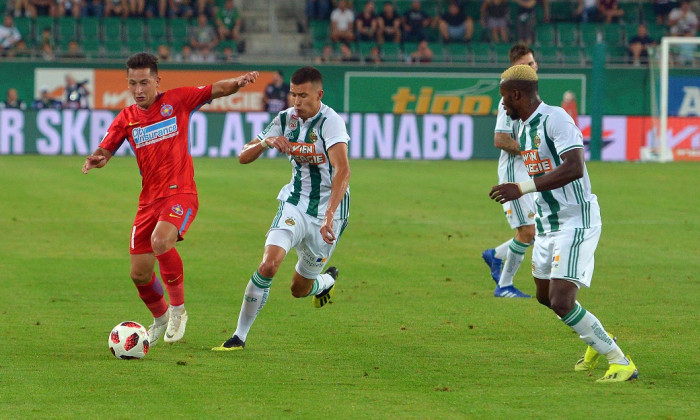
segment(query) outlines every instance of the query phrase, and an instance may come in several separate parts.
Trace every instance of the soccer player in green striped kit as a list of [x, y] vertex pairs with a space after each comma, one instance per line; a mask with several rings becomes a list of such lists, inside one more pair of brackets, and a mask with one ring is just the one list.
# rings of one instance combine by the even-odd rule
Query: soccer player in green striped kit
[[278, 195], [279, 209], [267, 234], [262, 261], [248, 282], [234, 335], [220, 346], [211, 349], [215, 351], [243, 350], [248, 333], [255, 319], [267, 300], [272, 281], [280, 265], [291, 248], [296, 248], [298, 259], [292, 279], [291, 294], [298, 298], [313, 296], [313, 307], [321, 308], [331, 301], [338, 275], [338, 268], [330, 267], [322, 274], [347, 224], [350, 204], [348, 146], [349, 138], [344, 120], [332, 109], [321, 102], [324, 93], [321, 73], [314, 67], [301, 67], [291, 76], [290, 95], [294, 106], [280, 112], [256, 139], [245, 145], [239, 157], [239, 163], [246, 164], [256, 161], [269, 147], [288, 155], [293, 171], [291, 182], [284, 186]]
[[515, 65], [504, 72], [501, 77], [500, 91], [507, 115], [514, 120], [513, 138], [520, 142], [521, 155], [531, 179], [520, 182], [503, 183], [492, 188], [490, 197], [501, 204], [517, 199], [527, 193], [535, 193], [538, 214], [535, 220], [537, 232], [532, 256], [532, 271], [536, 286], [538, 301], [553, 310], [564, 323], [575, 331], [588, 346], [584, 357], [575, 364], [574, 371], [591, 371], [602, 354], [609, 362], [608, 372], [596, 382], [613, 383], [637, 379], [638, 373], [635, 364], [624, 353], [595, 316], [580, 305], [576, 299], [579, 287], [590, 287], [594, 266], [594, 254], [600, 237], [602, 225], [597, 197], [592, 193], [590, 180], [585, 166], [582, 134], [570, 116], [561, 108], [543, 103], [538, 94], [538, 76], [529, 65]]

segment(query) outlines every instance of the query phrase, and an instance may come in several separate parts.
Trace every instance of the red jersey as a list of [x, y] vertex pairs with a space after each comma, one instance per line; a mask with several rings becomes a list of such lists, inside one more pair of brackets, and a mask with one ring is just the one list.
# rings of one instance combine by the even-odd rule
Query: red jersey
[[153, 104], [146, 110], [142, 110], [135, 104], [123, 109], [115, 118], [99, 146], [114, 153], [126, 139], [135, 153], [142, 178], [142, 191], [139, 198], [139, 205], [146, 205], [160, 198], [182, 193], [197, 194], [194, 178], [194, 169], [188, 141], [188, 128], [191, 113], [211, 99], [212, 85], [200, 87], [181, 87], [158, 94]]

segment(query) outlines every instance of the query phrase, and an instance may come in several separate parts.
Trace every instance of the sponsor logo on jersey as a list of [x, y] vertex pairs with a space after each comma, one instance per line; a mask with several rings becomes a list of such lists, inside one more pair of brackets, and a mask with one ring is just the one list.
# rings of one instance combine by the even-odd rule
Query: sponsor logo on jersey
[[176, 117], [173, 117], [148, 126], [142, 127], [136, 127], [131, 133], [137, 148], [153, 144], [166, 139], [174, 137], [178, 134], [178, 129]]
[[318, 137], [315, 131], [312, 130], [310, 134], [309, 135], [309, 140], [311, 143], [315, 143], [318, 139]]
[[555, 254], [552, 259], [552, 269], [555, 269], [559, 267], [560, 256], [559, 254]]
[[285, 224], [289, 226], [293, 226], [295, 225], [295, 221], [294, 218], [290, 217], [285, 220]]
[[317, 268], [323, 267], [327, 259], [325, 258], [315, 258], [305, 255], [304, 254], [303, 259], [305, 264], [310, 267]]
[[171, 207], [171, 211], [175, 214], [179, 216], [182, 216], [184, 213], [183, 207], [179, 204], [177, 204]]
[[261, 136], [265, 136], [270, 130], [273, 126], [274, 124], [274, 120], [273, 120], [265, 127], [261, 134]]
[[550, 159], [542, 159], [540, 158], [538, 150], [526, 150], [521, 153], [526, 169], [530, 176], [541, 174], [551, 171], [553, 168]]
[[168, 117], [172, 115], [173, 113], [173, 106], [168, 104], [163, 104], [160, 109], [160, 114], [164, 117]]
[[541, 145], [541, 140], [538, 134], [536, 134], [533, 140], [533, 142], [535, 149], [539, 149], [540, 143]]
[[326, 162], [326, 157], [324, 153], [316, 153], [316, 145], [312, 143], [296, 143], [291, 143], [292, 148], [290, 155], [297, 163], [304, 164], [308, 164], [317, 165], [322, 164]]

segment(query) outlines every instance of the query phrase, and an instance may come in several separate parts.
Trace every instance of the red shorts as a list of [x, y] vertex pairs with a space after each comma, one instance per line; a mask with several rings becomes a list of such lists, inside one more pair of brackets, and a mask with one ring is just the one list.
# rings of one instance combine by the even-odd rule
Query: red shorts
[[155, 228], [158, 221], [167, 221], [174, 225], [178, 230], [178, 241], [182, 240], [190, 225], [195, 218], [198, 208], [198, 197], [194, 194], [177, 194], [172, 196], [161, 198], [148, 205], [139, 206], [131, 232], [130, 243], [130, 254], [144, 254], [153, 252], [151, 244], [151, 236]]

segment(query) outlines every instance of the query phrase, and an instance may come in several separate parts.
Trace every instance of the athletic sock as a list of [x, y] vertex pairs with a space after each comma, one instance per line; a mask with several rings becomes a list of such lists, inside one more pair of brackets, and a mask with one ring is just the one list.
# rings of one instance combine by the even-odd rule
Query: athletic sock
[[170, 307], [170, 311], [171, 315], [175, 315], [175, 316], [179, 315], [183, 315], [186, 312], [184, 304], [180, 305], [171, 305]]
[[169, 296], [170, 304], [174, 306], [178, 306], [184, 304], [184, 283], [183, 264], [181, 258], [174, 247], [162, 254], [156, 256], [158, 261], [162, 278]]
[[591, 313], [587, 311], [576, 301], [574, 308], [565, 316], [561, 320], [579, 334], [580, 338], [594, 349], [600, 354], [605, 355], [610, 364], [617, 364], [628, 365], [629, 361], [625, 357], [622, 351], [616, 343], [608, 334], [598, 319]]
[[513, 285], [513, 279], [519, 268], [524, 258], [524, 255], [529, 245], [513, 239], [510, 244], [507, 253], [504, 266], [499, 281], [498, 286], [502, 288]]
[[234, 335], [238, 336], [243, 341], [245, 341], [248, 333], [259, 312], [263, 309], [268, 297], [272, 278], [267, 278], [262, 276], [256, 271], [251, 278], [247, 286], [239, 315], [237, 327]]
[[154, 318], [158, 318], [166, 314], [168, 306], [163, 294], [163, 287], [160, 281], [157, 277], [155, 273], [152, 273], [152, 279], [147, 285], [136, 285], [139, 295], [139, 296], [151, 312]]
[[329, 288], [334, 284], [335, 280], [330, 274], [319, 274], [314, 281], [310, 292], [307, 296], [315, 295]]
[[512, 241], [510, 238], [509, 240], [500, 245], [495, 248], [495, 257], [502, 260], [506, 258], [507, 254], [507, 252]]

